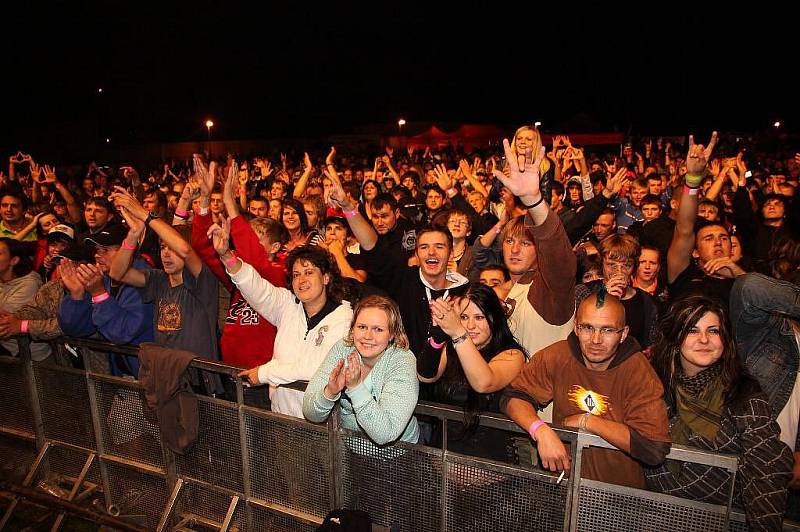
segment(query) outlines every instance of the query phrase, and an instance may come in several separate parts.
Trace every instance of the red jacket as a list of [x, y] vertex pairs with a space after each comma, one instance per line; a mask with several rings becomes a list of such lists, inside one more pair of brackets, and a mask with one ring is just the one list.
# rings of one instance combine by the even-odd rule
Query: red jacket
[[[195, 251], [216, 276], [231, 293], [231, 304], [226, 318], [220, 343], [222, 360], [227, 364], [245, 368], [251, 368], [268, 362], [272, 358], [276, 328], [263, 317], [253, 310], [233, 284], [228, 276], [222, 263], [207, 236], [207, 232], [212, 223], [210, 214], [204, 215], [196, 214], [193, 221], [192, 236], [192, 245]], [[260, 275], [274, 285], [281, 287], [286, 287], [286, 271], [283, 261], [272, 263], [257, 236], [243, 216], [238, 216], [231, 221], [231, 238], [238, 256], [253, 267]]]

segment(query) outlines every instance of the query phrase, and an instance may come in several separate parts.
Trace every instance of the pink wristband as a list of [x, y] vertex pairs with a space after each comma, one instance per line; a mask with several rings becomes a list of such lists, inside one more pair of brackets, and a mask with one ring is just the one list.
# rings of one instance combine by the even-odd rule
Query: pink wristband
[[686, 185], [684, 185], [684, 193], [690, 195], [697, 195], [698, 193], [698, 187], [690, 187]]
[[429, 344], [435, 349], [440, 349], [445, 346], [446, 342], [447, 341], [440, 343], [436, 343], [432, 337], [430, 337], [429, 340]]
[[539, 420], [533, 422], [530, 426], [528, 430], [528, 432], [534, 441], [538, 441], [535, 435], [536, 430], [538, 430], [541, 426], [545, 424], [545, 422], [540, 419], [537, 419]]
[[93, 304], [97, 304], [102, 302], [110, 298], [110, 294], [106, 292], [102, 293], [102, 294], [95, 296], [92, 297], [92, 302]]
[[178, 216], [184, 218], [188, 217], [188, 213], [189, 214], [187, 210], [177, 209], [176, 207], [175, 214]]
[[349, 211], [342, 211], [345, 218], [351, 218], [357, 215], [359, 211], [358, 210], [358, 206], [355, 206], [353, 210]]
[[20, 332], [25, 335], [28, 331], [29, 321], [27, 320], [22, 320], [20, 323]]
[[132, 244], [130, 244], [125, 240], [122, 241], [121, 247], [122, 249], [127, 250], [133, 251], [136, 250], [137, 246]]
[[229, 269], [233, 267], [236, 263], [238, 259], [234, 254], [231, 258], [227, 259], [223, 259], [223, 262], [225, 266]]

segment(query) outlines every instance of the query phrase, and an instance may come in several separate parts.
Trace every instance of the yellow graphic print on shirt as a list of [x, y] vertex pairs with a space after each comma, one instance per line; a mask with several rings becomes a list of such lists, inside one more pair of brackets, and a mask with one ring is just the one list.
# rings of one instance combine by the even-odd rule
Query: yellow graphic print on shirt
[[177, 331], [181, 329], [182, 325], [182, 315], [180, 305], [174, 302], [167, 302], [161, 301], [159, 304], [157, 326], [157, 331]]
[[607, 412], [609, 408], [609, 401], [607, 396], [598, 393], [591, 390], [588, 390], [579, 385], [574, 385], [568, 395], [569, 399], [580, 409], [585, 412], [595, 415], [601, 415]]

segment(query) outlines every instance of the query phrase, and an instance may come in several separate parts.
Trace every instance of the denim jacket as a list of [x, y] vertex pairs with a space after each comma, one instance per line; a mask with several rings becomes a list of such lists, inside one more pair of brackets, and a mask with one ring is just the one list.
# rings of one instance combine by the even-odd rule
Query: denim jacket
[[[731, 291], [730, 300], [731, 318], [736, 340], [738, 354], [745, 368], [759, 383], [763, 392], [767, 395], [774, 419], [779, 415], [791, 395], [800, 365], [800, 354], [792, 325], [791, 319], [800, 319], [800, 287], [762, 274], [748, 273], [737, 278]], [[793, 449], [800, 450], [800, 430]]]

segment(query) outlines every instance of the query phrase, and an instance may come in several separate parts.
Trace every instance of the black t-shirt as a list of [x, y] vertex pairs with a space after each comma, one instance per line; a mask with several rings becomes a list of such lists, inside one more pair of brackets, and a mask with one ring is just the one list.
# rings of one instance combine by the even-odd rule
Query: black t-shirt
[[678, 275], [674, 281], [668, 285], [670, 303], [688, 297], [696, 295], [700, 295], [712, 298], [722, 302], [727, 307], [729, 303], [729, 295], [735, 279], [719, 278], [713, 277], [706, 275], [693, 260], [686, 269]]

